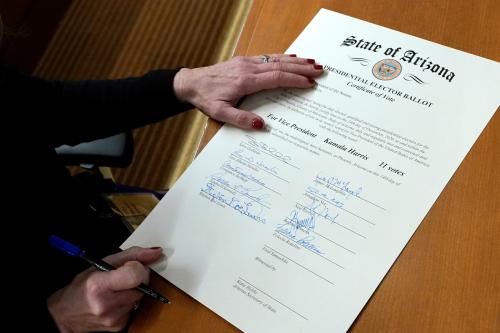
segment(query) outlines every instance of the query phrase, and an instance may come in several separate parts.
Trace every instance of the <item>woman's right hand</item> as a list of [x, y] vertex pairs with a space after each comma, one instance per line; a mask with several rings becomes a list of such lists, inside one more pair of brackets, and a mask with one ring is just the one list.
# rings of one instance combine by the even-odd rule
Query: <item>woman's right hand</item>
[[105, 258], [103, 260], [118, 268], [116, 270], [105, 272], [98, 271], [93, 268], [87, 270], [77, 275], [72, 282], [49, 297], [47, 301], [48, 309], [60, 331], [64, 333], [69, 333], [99, 331], [120, 331], [126, 326], [131, 312], [137, 305], [143, 294], [134, 289], [141, 283], [147, 283], [149, 279], [149, 269], [143, 265], [154, 263], [162, 256], [162, 248], [147, 249], [138, 247], [133, 247]]

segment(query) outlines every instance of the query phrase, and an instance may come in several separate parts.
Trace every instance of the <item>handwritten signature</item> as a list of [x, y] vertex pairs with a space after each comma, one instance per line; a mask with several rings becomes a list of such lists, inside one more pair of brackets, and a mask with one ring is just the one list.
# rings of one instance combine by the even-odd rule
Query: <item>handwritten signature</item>
[[293, 210], [290, 215], [293, 217], [285, 219], [285, 223], [278, 224], [277, 226], [280, 230], [285, 231], [290, 235], [294, 237], [297, 235], [297, 230], [301, 230], [306, 233], [310, 233], [308, 232], [315, 229], [315, 220], [314, 215], [309, 215], [308, 217], [299, 219], [298, 216], [298, 212], [295, 210]]
[[233, 166], [230, 161], [226, 161], [223, 165], [223, 169], [230, 171], [236, 175], [251, 181], [259, 185], [264, 186], [265, 186], [265, 182], [261, 179], [256, 177], [250, 173], [247, 173], [243, 171], [241, 167], [237, 166]]
[[250, 163], [258, 166], [262, 169], [271, 173], [275, 175], [278, 175], [278, 171], [275, 166], [268, 165], [268, 164], [261, 160], [257, 160], [252, 156], [244, 154], [244, 150], [242, 149], [238, 149], [240, 150], [233, 151], [230, 155]]
[[316, 188], [312, 186], [308, 186], [306, 189], [306, 192], [311, 194], [317, 197], [324, 199], [333, 205], [337, 207], [341, 208], [345, 205], [344, 204], [343, 202], [339, 200], [325, 192], [323, 192]]
[[315, 236], [309, 235], [305, 237], [297, 237], [292, 230], [288, 227], [289, 223], [284, 224], [279, 224], [276, 229], [276, 231], [289, 239], [299, 245], [315, 253], [320, 254], [324, 254], [319, 247], [314, 244]]
[[217, 182], [222, 185], [239, 193], [259, 203], [268, 204], [265, 200], [270, 197], [270, 193], [265, 193], [258, 195], [253, 194], [256, 192], [260, 192], [264, 189], [262, 187], [252, 188], [245, 186], [241, 184], [233, 183], [225, 177], [222, 173], [218, 173], [211, 176], [211, 180]]
[[283, 161], [289, 161], [293, 159], [288, 155], [286, 155], [274, 147], [270, 146], [264, 142], [260, 141], [258, 141], [253, 137], [249, 135], [245, 136], [249, 139], [247, 143], [255, 148], [259, 148], [273, 156]]
[[339, 215], [339, 213], [331, 214], [329, 209], [325, 204], [320, 202], [319, 200], [311, 199], [310, 203], [304, 206], [306, 209], [312, 212], [318, 216], [322, 217], [331, 222], [332, 223], [336, 223], [336, 220]]
[[312, 230], [314, 229], [316, 225], [315, 220], [315, 216], [310, 214], [305, 214], [308, 215], [304, 218], [299, 218], [299, 212], [296, 210], [292, 210], [288, 219], [296, 228], [297, 229], [303, 228], [307, 231]]
[[315, 216], [312, 214], [305, 213], [305, 217], [300, 215], [300, 213], [296, 210], [292, 210], [285, 222], [277, 225], [276, 230], [279, 233], [285, 236], [299, 245], [314, 252], [319, 254], [323, 254], [319, 247], [314, 244], [315, 236], [309, 235], [305, 237], [297, 237], [297, 231], [300, 230], [307, 233], [316, 227]]
[[261, 216], [263, 208], [259, 206], [256, 206], [251, 202], [243, 200], [235, 196], [227, 196], [223, 193], [216, 189], [212, 183], [207, 183], [204, 188], [203, 186], [200, 191], [211, 197], [212, 199], [224, 204], [230, 207], [241, 214], [246, 216], [260, 223], [265, 224], [267, 219]]
[[350, 194], [354, 196], [359, 197], [359, 196], [363, 190], [364, 189], [360, 186], [359, 185], [356, 189], [356, 186], [352, 185], [350, 181], [344, 180], [335, 176], [330, 176], [321, 174], [317, 174], [319, 175], [316, 175], [316, 180], [322, 181], [329, 185], [339, 188]]

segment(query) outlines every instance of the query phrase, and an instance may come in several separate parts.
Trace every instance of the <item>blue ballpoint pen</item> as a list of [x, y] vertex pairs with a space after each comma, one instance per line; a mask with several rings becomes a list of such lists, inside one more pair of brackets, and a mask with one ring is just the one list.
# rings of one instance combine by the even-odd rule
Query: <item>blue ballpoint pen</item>
[[[75, 257], [79, 257], [85, 260], [89, 263], [94, 266], [98, 269], [102, 271], [108, 271], [116, 269], [115, 267], [107, 263], [102, 260], [94, 258], [90, 256], [83, 250], [67, 241], [62, 239], [58, 236], [52, 235], [49, 239], [49, 244], [53, 246], [57, 249], [71, 256]], [[145, 294], [155, 299], [167, 304], [171, 303], [168, 299], [152, 289], [142, 282], [136, 289]]]

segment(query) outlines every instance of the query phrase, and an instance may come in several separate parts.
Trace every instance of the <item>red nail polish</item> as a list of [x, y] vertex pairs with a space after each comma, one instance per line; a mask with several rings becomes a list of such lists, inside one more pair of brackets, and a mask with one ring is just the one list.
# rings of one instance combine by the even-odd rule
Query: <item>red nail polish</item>
[[317, 83], [316, 82], [314, 79], [310, 78], [308, 78], [309, 83], [313, 84]]
[[323, 66], [319, 64], [315, 64], [314, 67], [314, 69], [323, 69]]
[[263, 121], [257, 118], [252, 121], [252, 128], [257, 129], [261, 129], [265, 126], [264, 125]]
[[287, 56], [291, 57], [297, 57], [297, 55], [295, 54], [291, 54]]
[[306, 59], [307, 63], [312, 64], [316, 63], [315, 62], [315, 60], [313, 59]]
[[150, 249], [155, 250], [161, 249], [162, 248], [157, 246], [155, 247], [150, 247]]

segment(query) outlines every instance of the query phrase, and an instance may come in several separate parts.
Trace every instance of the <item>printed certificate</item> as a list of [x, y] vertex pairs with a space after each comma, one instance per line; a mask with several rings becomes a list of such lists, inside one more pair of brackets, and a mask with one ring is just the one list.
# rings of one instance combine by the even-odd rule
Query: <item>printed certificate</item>
[[287, 51], [316, 59], [326, 69], [315, 88], [307, 90], [284, 89], [265, 92], [249, 97], [241, 107], [257, 113], [267, 120], [268, 130], [263, 132], [246, 131], [224, 126], [123, 247], [163, 245], [169, 258], [153, 267], [161, 275], [245, 332], [343, 332], [347, 330], [381, 281], [498, 107], [500, 99], [500, 65], [495, 62], [330, 11], [321, 10]]

